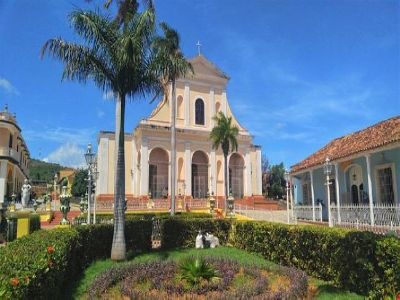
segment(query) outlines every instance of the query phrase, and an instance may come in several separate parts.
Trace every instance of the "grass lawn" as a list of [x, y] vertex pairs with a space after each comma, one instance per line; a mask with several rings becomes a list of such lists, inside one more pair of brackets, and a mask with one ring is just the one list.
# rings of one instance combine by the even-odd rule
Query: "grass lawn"
[[[237, 261], [244, 265], [256, 265], [259, 267], [266, 267], [272, 270], [279, 265], [266, 260], [258, 255], [246, 252], [235, 248], [227, 247], [220, 247], [215, 249], [204, 249], [200, 250], [194, 249], [183, 249], [168, 251], [158, 251], [142, 254], [132, 257], [126, 262], [118, 263], [123, 264], [147, 262], [158, 259], [165, 260], [177, 260], [189, 255], [204, 257], [227, 258]], [[86, 291], [97, 275], [105, 271], [116, 263], [109, 259], [95, 262], [85, 270], [81, 278], [72, 284], [70, 288], [65, 290], [70, 290], [70, 294], [64, 296], [66, 298], [71, 299], [86, 299]], [[309, 285], [316, 299], [363, 299], [363, 297], [356, 294], [338, 289], [328, 282], [309, 277]]]

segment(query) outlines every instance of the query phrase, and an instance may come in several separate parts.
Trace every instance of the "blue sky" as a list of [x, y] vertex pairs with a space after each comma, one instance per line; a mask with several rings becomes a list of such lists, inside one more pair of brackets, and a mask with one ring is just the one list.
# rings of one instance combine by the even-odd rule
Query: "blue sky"
[[[183, 51], [188, 58], [196, 55], [196, 41], [201, 40], [203, 54], [231, 77], [227, 91], [230, 104], [236, 117], [254, 136], [254, 143], [261, 145], [271, 164], [283, 161], [287, 167], [301, 160], [324, 145], [332, 139], [365, 127], [400, 113], [400, 1], [341, 0], [333, 1], [317, 0], [265, 1], [259, 0], [243, 1], [201, 0], [197, 1], [177, 0], [156, 0], [157, 19], [168, 23], [180, 32]], [[77, 40], [67, 20], [68, 13], [76, 7], [92, 9], [106, 1], [93, 1], [90, 5], [86, 1], [42, 0], [0, 0], [0, 107], [8, 103], [10, 110], [16, 114], [32, 156], [73, 166], [82, 165], [82, 154], [88, 142], [96, 144], [98, 130], [114, 130], [114, 102], [103, 98], [103, 93], [91, 84], [83, 85], [73, 82], [61, 82], [62, 64], [50, 58], [40, 59], [39, 55], [42, 44], [51, 37], [61, 36], [67, 40]], [[131, 132], [139, 120], [147, 116], [155, 105], [142, 100], [128, 104], [126, 116], [126, 129]]]

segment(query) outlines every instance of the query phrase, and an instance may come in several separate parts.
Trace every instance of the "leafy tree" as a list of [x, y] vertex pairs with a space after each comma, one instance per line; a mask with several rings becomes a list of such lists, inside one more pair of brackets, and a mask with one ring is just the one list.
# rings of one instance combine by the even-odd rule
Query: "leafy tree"
[[[157, 65], [161, 66], [161, 76], [163, 79], [164, 87], [165, 91], [167, 84], [170, 84], [172, 91], [172, 96], [170, 100], [172, 110], [171, 139], [171, 165], [176, 166], [176, 107], [175, 103], [176, 99], [175, 90], [176, 92], [175, 84], [177, 78], [185, 76], [190, 70], [193, 74], [193, 69], [190, 63], [185, 58], [180, 49], [180, 39], [177, 31], [168, 26], [166, 23], [161, 23], [160, 26], [163, 32], [164, 36], [155, 38], [153, 46], [155, 48]], [[175, 201], [176, 179], [176, 169], [171, 167], [171, 181], [172, 185], [171, 190], [171, 215], [175, 215]], [[164, 95], [169, 95], [166, 91]]]
[[284, 178], [285, 169], [283, 163], [281, 163], [276, 165], [272, 165], [270, 169], [269, 181], [270, 187], [269, 193], [269, 197], [273, 198], [277, 198], [281, 199], [284, 193], [285, 189], [286, 182]]
[[216, 123], [210, 134], [210, 138], [212, 142], [212, 148], [216, 150], [221, 146], [224, 157], [224, 167], [225, 189], [225, 208], [227, 207], [228, 187], [228, 179], [227, 168], [228, 170], [227, 162], [227, 158], [230, 149], [232, 153], [233, 151], [237, 151], [238, 146], [237, 137], [239, 133], [239, 130], [236, 126], [232, 125], [232, 117], [226, 117], [221, 111], [215, 116], [213, 118]]
[[87, 190], [87, 183], [88, 173], [87, 169], [79, 169], [75, 174], [73, 182], [71, 188], [71, 192], [74, 197], [79, 197], [84, 196]]
[[73, 28], [85, 43], [81, 44], [66, 41], [61, 38], [54, 38], [47, 41], [42, 48], [42, 57], [47, 53], [60, 60], [65, 64], [62, 79], [75, 80], [82, 83], [92, 80], [104, 92], [112, 92], [115, 98], [116, 108], [115, 148], [116, 154], [114, 193], [114, 232], [111, 253], [111, 260], [126, 260], [125, 223], [125, 166], [124, 143], [125, 121], [125, 106], [127, 98], [134, 99], [139, 96], [144, 96], [150, 93], [159, 93], [161, 89], [156, 65], [154, 65], [154, 56], [151, 47], [155, 31], [155, 12], [150, 0], [149, 4], [143, 12], [131, 11], [129, 18], [125, 19], [123, 24], [116, 23], [109, 17], [90, 11], [75, 10], [70, 15], [70, 21]]
[[269, 161], [265, 154], [262, 154], [261, 160], [262, 176], [262, 191], [263, 195], [266, 195], [269, 187], [269, 182], [270, 168]]

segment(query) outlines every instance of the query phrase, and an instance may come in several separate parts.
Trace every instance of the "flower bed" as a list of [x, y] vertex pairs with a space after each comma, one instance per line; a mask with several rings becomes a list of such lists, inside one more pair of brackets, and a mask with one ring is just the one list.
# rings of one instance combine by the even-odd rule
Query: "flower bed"
[[[133, 299], [194, 299], [198, 298], [223, 299], [244, 299], [255, 298], [266, 299], [303, 298], [307, 293], [307, 277], [305, 273], [292, 268], [282, 268], [274, 274], [274, 279], [287, 284], [280, 284], [278, 288], [273, 289], [269, 283], [269, 277], [270, 273], [255, 266], [250, 267], [242, 266], [233, 260], [209, 258], [202, 262], [210, 269], [215, 269], [215, 275], [212, 280], [201, 279], [195, 284], [189, 284], [187, 278], [180, 273], [182, 266], [174, 261], [154, 261], [146, 263], [131, 264], [121, 267], [116, 266], [101, 274], [91, 285], [88, 292], [90, 298], [112, 298], [116, 295]], [[184, 263], [188, 262], [186, 257]]]

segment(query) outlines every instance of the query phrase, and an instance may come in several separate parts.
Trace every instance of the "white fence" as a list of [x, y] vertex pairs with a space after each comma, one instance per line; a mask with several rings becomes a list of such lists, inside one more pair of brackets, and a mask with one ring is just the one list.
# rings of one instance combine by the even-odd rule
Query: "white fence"
[[[300, 220], [317, 221], [322, 222], [322, 206], [323, 205], [319, 204], [314, 206], [314, 211], [315, 211], [313, 214], [313, 207], [309, 205], [295, 205], [294, 208], [294, 217], [296, 220]], [[312, 217], [315, 212], [315, 219]]]
[[[368, 227], [372, 227], [371, 220], [371, 210], [369, 205], [362, 204], [360, 205], [340, 205], [340, 211], [336, 205], [332, 205], [331, 209], [331, 213], [333, 224], [343, 226], [350, 227], [354, 227], [358, 228], [367, 226]], [[392, 230], [400, 227], [400, 205], [377, 204], [373, 206], [373, 216], [374, 222], [373, 227], [381, 227]]]
[[[349, 228], [356, 228], [362, 230], [367, 230], [379, 233], [384, 233], [392, 230], [400, 232], [400, 205], [376, 204], [372, 207], [373, 215], [373, 224], [371, 217], [371, 207], [367, 204], [351, 205], [347, 204], [338, 206], [331, 204], [331, 211], [330, 209], [332, 224], [333, 226], [337, 226]], [[313, 221], [313, 211], [312, 206], [294, 205], [294, 219], [297, 220]], [[315, 221], [322, 221], [322, 207], [320, 204], [315, 207]], [[328, 217], [327, 215], [326, 215], [326, 222]]]

